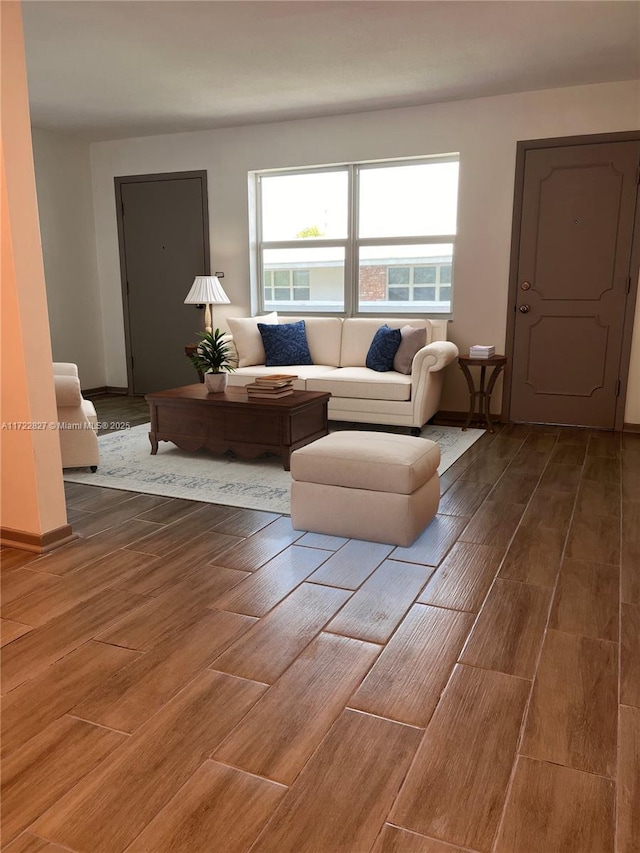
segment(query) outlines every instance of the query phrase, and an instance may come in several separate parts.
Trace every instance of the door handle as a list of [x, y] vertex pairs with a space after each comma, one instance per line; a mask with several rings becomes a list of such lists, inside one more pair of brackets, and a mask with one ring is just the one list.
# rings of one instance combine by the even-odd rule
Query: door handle
[[530, 306], [525, 304], [519, 307], [519, 311], [524, 314], [528, 313], [530, 310]]

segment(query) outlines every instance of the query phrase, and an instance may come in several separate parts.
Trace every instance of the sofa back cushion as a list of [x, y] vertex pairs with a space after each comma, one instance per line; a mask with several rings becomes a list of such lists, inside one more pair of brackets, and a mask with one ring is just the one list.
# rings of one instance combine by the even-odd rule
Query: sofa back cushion
[[343, 321], [342, 346], [339, 365], [343, 367], [362, 367], [366, 365], [366, 358], [374, 336], [380, 327], [386, 323], [391, 329], [399, 329], [407, 325], [427, 329], [427, 343], [431, 343], [431, 329], [429, 320], [417, 317], [415, 318], [348, 318]]
[[340, 363], [341, 339], [343, 322], [341, 318], [303, 316], [305, 317], [279, 317], [279, 323], [291, 323], [304, 318], [307, 341], [314, 365], [323, 365], [337, 367]]
[[426, 328], [426, 343], [447, 339], [447, 320], [431, 320], [418, 317], [402, 318], [350, 318], [301, 316], [276, 318], [276, 312], [265, 317], [237, 318], [227, 320], [237, 350], [240, 367], [264, 364], [265, 354], [257, 323], [291, 323], [304, 318], [308, 343], [313, 363], [317, 365], [365, 367], [368, 350], [376, 332], [385, 322], [392, 328], [401, 328], [406, 325]]
[[239, 367], [245, 367], [254, 365], [265, 364], [265, 352], [261, 336], [258, 327], [258, 323], [269, 324], [278, 324], [277, 312], [273, 312], [270, 314], [258, 317], [238, 318], [228, 318], [227, 321], [237, 353]]

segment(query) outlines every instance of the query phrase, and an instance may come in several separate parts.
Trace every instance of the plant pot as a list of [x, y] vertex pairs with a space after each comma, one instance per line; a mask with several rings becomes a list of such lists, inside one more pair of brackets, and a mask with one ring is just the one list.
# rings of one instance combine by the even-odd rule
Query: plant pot
[[216, 373], [210, 372], [204, 374], [204, 382], [209, 393], [219, 393], [225, 391], [227, 383], [227, 372], [222, 372]]

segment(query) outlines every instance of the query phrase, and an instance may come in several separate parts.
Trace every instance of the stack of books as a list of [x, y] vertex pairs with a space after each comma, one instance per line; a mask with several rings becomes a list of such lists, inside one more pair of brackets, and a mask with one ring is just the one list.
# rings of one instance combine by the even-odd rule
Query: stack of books
[[476, 359], [489, 358], [495, 355], [495, 347], [491, 345], [474, 345], [470, 347], [469, 356]]
[[271, 374], [258, 378], [252, 383], [245, 386], [249, 398], [276, 399], [287, 396], [293, 393], [293, 381], [298, 378], [297, 375], [281, 374]]

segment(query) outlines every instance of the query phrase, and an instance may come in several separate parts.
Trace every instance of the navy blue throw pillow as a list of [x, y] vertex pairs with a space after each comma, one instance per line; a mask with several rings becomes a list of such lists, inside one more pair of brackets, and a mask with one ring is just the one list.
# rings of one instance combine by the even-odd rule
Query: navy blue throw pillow
[[400, 329], [392, 329], [386, 324], [377, 330], [370, 346], [366, 359], [366, 367], [378, 372], [386, 372], [393, 370], [393, 364], [396, 353], [400, 345], [402, 338]]
[[312, 365], [313, 361], [309, 349], [306, 335], [305, 320], [292, 323], [277, 325], [257, 324], [262, 339], [266, 357], [264, 364], [268, 367], [300, 365]]

